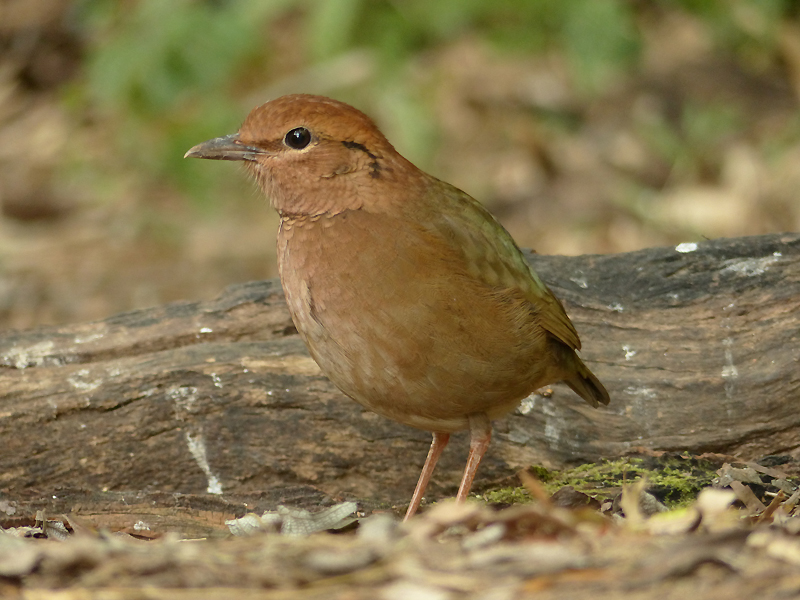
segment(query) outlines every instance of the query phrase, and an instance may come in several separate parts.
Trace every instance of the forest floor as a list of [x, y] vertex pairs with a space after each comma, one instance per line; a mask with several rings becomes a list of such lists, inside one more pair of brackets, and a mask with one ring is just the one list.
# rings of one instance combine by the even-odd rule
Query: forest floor
[[[176, 497], [171, 507], [157, 495], [127, 495], [125, 520], [110, 512], [89, 514], [66, 492], [58, 508], [74, 503], [65, 515], [32, 510], [48, 501], [0, 501], [5, 529], [0, 532], [0, 595], [10, 598], [281, 598], [492, 599], [585, 597], [604, 599], [665, 598], [790, 598], [800, 594], [800, 495], [796, 466], [773, 456], [756, 463], [729, 463], [724, 456], [651, 455], [557, 472], [522, 473], [523, 488], [492, 493], [459, 506], [449, 499], [435, 504], [404, 524], [395, 509], [364, 509], [353, 501], [314, 511], [282, 506], [258, 516], [216, 497]], [[120, 506], [121, 493], [109, 493], [108, 506]], [[138, 519], [134, 525], [121, 526], [133, 513]]]

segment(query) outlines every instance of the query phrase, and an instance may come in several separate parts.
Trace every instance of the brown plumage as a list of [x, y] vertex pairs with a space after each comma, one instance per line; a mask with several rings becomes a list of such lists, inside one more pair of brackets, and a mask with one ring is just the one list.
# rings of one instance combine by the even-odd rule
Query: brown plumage
[[457, 498], [465, 499], [491, 434], [491, 420], [513, 410], [524, 396], [545, 385], [562, 380], [593, 407], [610, 402], [607, 391], [576, 354], [581, 340], [559, 301], [536, 275], [507, 231], [473, 197], [423, 172], [399, 155], [367, 116], [344, 103], [318, 96], [292, 95], [278, 98], [251, 111], [238, 133], [203, 143], [186, 152], [187, 157], [243, 161], [279, 214], [278, 257], [281, 279], [293, 321], [319, 367], [345, 394], [372, 411], [408, 425], [433, 432], [433, 444], [405, 518], [415, 513], [439, 455], [453, 431], [471, 429], [471, 451]]

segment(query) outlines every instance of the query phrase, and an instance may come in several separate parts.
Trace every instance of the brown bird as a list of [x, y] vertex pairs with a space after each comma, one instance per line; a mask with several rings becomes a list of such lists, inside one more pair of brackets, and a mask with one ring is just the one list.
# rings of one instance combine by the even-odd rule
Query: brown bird
[[510, 235], [481, 204], [462, 191], [419, 170], [395, 150], [368, 116], [346, 104], [316, 95], [288, 95], [263, 104], [250, 112], [238, 133], [203, 142], [186, 152], [186, 157], [242, 161], [280, 215], [278, 242], [279, 273], [293, 320], [313, 359], [342, 392], [368, 409], [396, 421], [434, 433], [432, 444], [405, 518], [416, 513], [436, 463], [452, 432], [470, 429], [470, 451], [457, 499], [465, 500], [491, 436], [491, 420], [513, 410], [525, 396], [541, 387], [561, 380], [592, 406], [610, 403], [606, 389], [575, 353], [580, 347], [579, 336], [561, 304], [528, 263]]

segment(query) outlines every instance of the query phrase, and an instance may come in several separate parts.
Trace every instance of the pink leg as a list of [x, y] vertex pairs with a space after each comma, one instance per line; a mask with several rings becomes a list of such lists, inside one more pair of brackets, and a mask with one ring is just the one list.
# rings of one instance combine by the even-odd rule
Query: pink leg
[[491, 440], [491, 435], [492, 431], [491, 424], [486, 414], [481, 413], [469, 416], [470, 429], [470, 450], [468, 459], [457, 496], [457, 501], [462, 502], [466, 499], [470, 490], [480, 462], [488, 447]]
[[415, 490], [403, 521], [409, 520], [416, 512], [422, 500], [425, 491], [435, 467], [442, 452], [448, 443], [450, 437], [449, 433], [434, 432], [431, 446], [420, 476]]

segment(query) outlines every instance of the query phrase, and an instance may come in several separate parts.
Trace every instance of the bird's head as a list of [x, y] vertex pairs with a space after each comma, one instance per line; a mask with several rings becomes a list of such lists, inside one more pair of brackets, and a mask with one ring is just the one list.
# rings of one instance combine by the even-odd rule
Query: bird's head
[[243, 161], [273, 205], [281, 214], [313, 216], [363, 208], [369, 210], [393, 196], [392, 188], [401, 193], [423, 175], [416, 168], [400, 156], [368, 116], [348, 105], [322, 96], [296, 94], [277, 98], [252, 110], [237, 133], [206, 141], [191, 148], [184, 156], [220, 160]]

